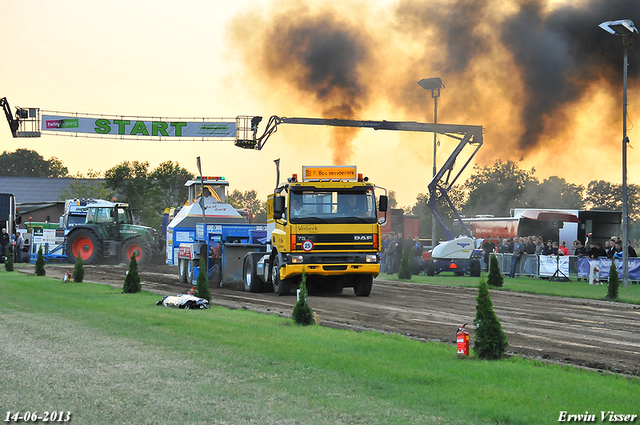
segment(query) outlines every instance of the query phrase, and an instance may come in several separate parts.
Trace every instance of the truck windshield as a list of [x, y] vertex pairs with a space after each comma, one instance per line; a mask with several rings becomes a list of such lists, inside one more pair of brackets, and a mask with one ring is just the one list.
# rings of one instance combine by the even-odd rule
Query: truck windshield
[[296, 224], [327, 223], [376, 223], [375, 198], [372, 188], [358, 191], [313, 191], [291, 192], [289, 200], [289, 222]]

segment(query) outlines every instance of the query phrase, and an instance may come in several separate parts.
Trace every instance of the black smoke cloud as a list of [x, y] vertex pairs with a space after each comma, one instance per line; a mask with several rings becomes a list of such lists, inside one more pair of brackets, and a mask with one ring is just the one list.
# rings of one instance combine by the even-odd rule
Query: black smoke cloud
[[[525, 129], [519, 145], [522, 150], [535, 146], [539, 141], [545, 122], [561, 126], [564, 119], [553, 120], [554, 115], [566, 105], [577, 100], [586, 87], [598, 79], [612, 81], [615, 87], [621, 83], [623, 49], [620, 37], [614, 38], [598, 27], [600, 22], [638, 16], [640, 2], [625, 0], [599, 0], [573, 6], [565, 6], [545, 16], [541, 2], [526, 2], [521, 5], [519, 12], [505, 20], [501, 28], [501, 40], [512, 53], [525, 85], [527, 98], [521, 109], [522, 121]], [[638, 66], [629, 70], [629, 77], [636, 80], [638, 75]], [[634, 54], [639, 53], [637, 48], [632, 47]]]
[[[505, 2], [501, 0], [401, 0], [394, 5], [384, 23], [365, 18], [356, 7], [349, 15], [330, 2], [314, 4], [314, 10], [303, 1], [289, 7], [278, 7], [278, 12], [251, 22], [253, 26], [236, 34], [259, 33], [260, 45], [249, 49], [240, 36], [236, 41], [245, 52], [247, 63], [260, 63], [255, 72], [256, 78], [275, 88], [282, 83], [293, 89], [300, 98], [326, 118], [370, 118], [358, 116], [378, 98], [385, 98], [398, 109], [387, 119], [403, 119], [396, 114], [401, 110], [411, 119], [416, 119], [416, 111], [426, 112], [429, 96], [414, 83], [422, 78], [440, 76], [447, 86], [444, 114], [452, 123], [479, 124], [492, 120], [493, 126], [518, 128], [504, 133], [515, 140], [501, 140], [501, 145], [513, 147], [511, 154], [518, 155], [544, 148], [546, 135], [560, 134], [569, 121], [570, 107], [578, 102], [592, 84], [608, 84], [613, 92], [622, 86], [622, 45], [620, 37], [613, 37], [597, 26], [605, 20], [631, 19], [640, 24], [640, 0], [606, 0], [568, 1], [562, 8], [545, 0]], [[333, 145], [335, 162], [349, 159], [351, 138], [356, 134], [335, 130]], [[630, 50], [629, 84], [638, 84], [640, 72], [639, 36]], [[509, 117], [500, 122], [485, 112], [493, 108], [509, 109]], [[407, 56], [399, 40], [408, 40], [418, 46]], [[502, 98], [488, 96], [487, 90], [501, 91]], [[491, 80], [482, 87], [482, 78]]]

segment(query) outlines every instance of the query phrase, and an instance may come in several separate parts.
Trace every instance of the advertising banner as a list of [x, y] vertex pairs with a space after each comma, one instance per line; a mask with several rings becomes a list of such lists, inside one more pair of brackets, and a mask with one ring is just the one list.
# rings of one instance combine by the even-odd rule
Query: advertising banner
[[539, 258], [540, 263], [540, 267], [539, 272], [540, 276], [553, 276], [556, 272], [558, 270], [564, 274], [564, 276], [569, 276], [569, 257], [563, 256], [551, 256], [541, 255]]
[[43, 115], [41, 130], [44, 131], [78, 133], [100, 136], [104, 135], [141, 138], [179, 138], [236, 137], [236, 122], [204, 122], [182, 121], [168, 121], [156, 120], [150, 121], [131, 119], [90, 118], [48, 115]]
[[[612, 260], [607, 258], [599, 258], [590, 260], [582, 257], [578, 259], [578, 277], [588, 277], [591, 267], [596, 266], [599, 270], [599, 278], [604, 280], [608, 279], [611, 266]], [[628, 262], [629, 276], [630, 280], [640, 280], [640, 258], [629, 258]], [[622, 279], [623, 271], [623, 265], [621, 260], [615, 260], [617, 270], [620, 279]]]

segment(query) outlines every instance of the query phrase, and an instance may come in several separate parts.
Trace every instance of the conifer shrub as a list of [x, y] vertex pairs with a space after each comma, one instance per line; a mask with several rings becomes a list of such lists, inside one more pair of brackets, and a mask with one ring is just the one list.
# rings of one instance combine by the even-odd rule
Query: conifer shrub
[[490, 264], [487, 282], [489, 286], [498, 287], [503, 287], [504, 283], [504, 277], [501, 272], [498, 260], [495, 254], [491, 254], [490, 259]]
[[37, 253], [37, 256], [35, 264], [35, 274], [38, 276], [44, 276], [46, 275], [45, 266], [45, 262], [44, 257], [42, 251], [42, 246], [40, 246]]
[[11, 272], [9, 271], [14, 271], [14, 265], [11, 253], [10, 252], [8, 245], [5, 250], [5, 270]]
[[473, 349], [477, 356], [482, 359], [491, 360], [503, 358], [508, 345], [507, 338], [502, 329], [501, 324], [493, 309], [492, 301], [487, 283], [484, 278], [480, 278], [479, 291], [477, 299], [476, 316], [474, 320], [475, 327], [475, 337]]
[[77, 283], [83, 282], [85, 272], [84, 270], [82, 256], [78, 254], [77, 260], [75, 264], [72, 276], [73, 281]]
[[314, 315], [312, 309], [308, 303], [307, 298], [308, 293], [306, 285], [306, 273], [303, 267], [300, 288], [300, 295], [298, 300], [294, 308], [292, 313], [292, 317], [295, 323], [301, 325], [306, 326], [314, 324]]
[[608, 285], [608, 289], [606, 298], [610, 300], [616, 300], [618, 297], [619, 287], [620, 283], [616, 265], [614, 260], [612, 260], [610, 269], [609, 274]]
[[199, 271], [196, 283], [196, 290], [193, 295], [210, 301], [211, 299], [211, 293], [209, 288], [209, 284], [208, 280], [206, 258], [201, 257]]
[[411, 250], [406, 249], [403, 254], [399, 268], [398, 275], [398, 279], [411, 279], [412, 275], [411, 270]]
[[135, 254], [132, 254], [128, 272], [125, 278], [123, 289], [123, 293], [137, 293], [141, 291], [141, 287], [140, 278], [138, 273], [137, 262]]

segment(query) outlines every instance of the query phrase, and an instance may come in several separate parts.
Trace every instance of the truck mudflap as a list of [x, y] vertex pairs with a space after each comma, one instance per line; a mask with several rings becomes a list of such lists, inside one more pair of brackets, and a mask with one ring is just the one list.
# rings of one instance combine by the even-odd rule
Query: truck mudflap
[[222, 254], [220, 258], [222, 259], [221, 268], [221, 273], [220, 286], [235, 285], [244, 285], [244, 273], [243, 269], [244, 263], [244, 258], [247, 253], [256, 252], [264, 252], [266, 245], [257, 244], [228, 243], [230, 244], [221, 244]]

